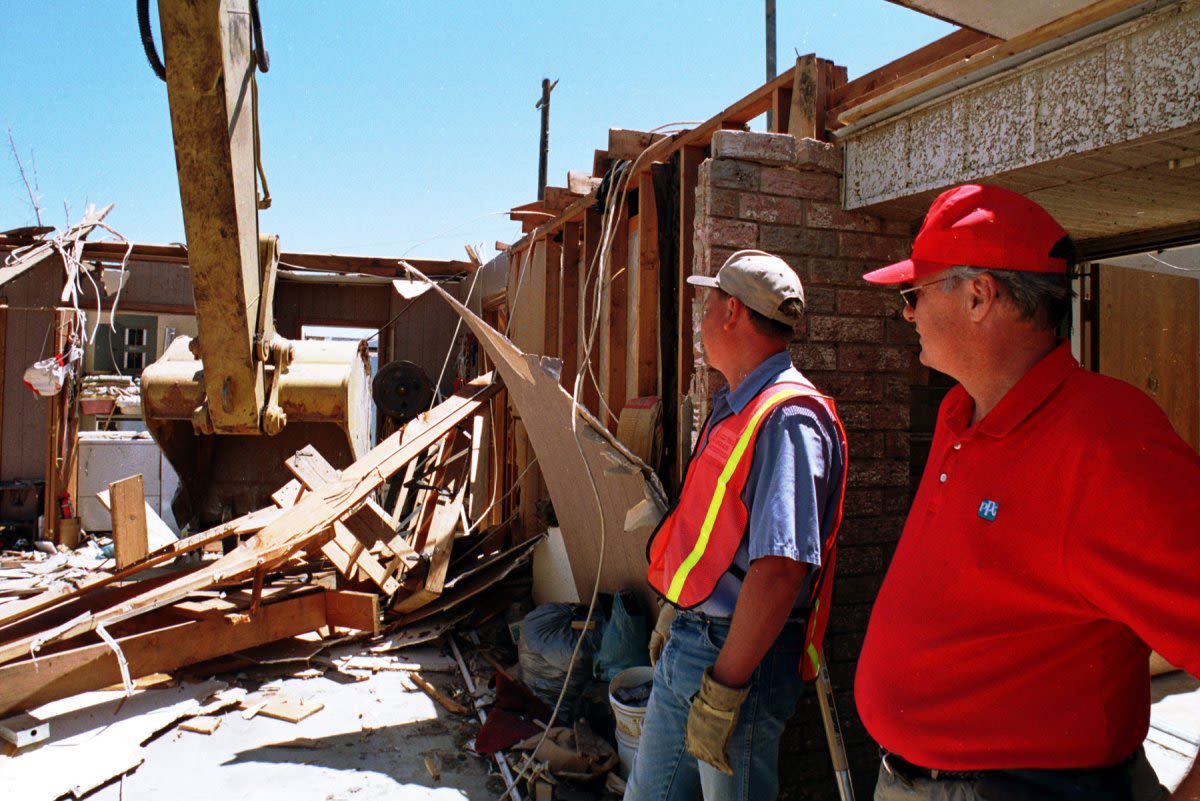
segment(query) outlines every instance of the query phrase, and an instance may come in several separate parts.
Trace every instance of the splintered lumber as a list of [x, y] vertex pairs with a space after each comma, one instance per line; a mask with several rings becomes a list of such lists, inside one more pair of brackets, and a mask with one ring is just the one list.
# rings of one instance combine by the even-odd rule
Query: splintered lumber
[[[171, 670], [327, 626], [325, 593], [318, 591], [263, 606], [258, 615], [251, 617], [241, 614], [201, 621], [186, 621], [115, 639], [132, 678]], [[0, 666], [0, 714], [25, 709], [82, 692], [105, 687], [123, 681], [116, 654], [109, 644], [102, 642]]]
[[140, 473], [110, 484], [113, 546], [117, 568], [121, 569], [139, 561], [148, 555], [148, 544], [147, 519], [145, 511], [144, 480]]
[[287, 509], [294, 505], [298, 500], [303, 491], [304, 487], [298, 479], [293, 479], [286, 484], [270, 496], [277, 507], [283, 509]]
[[[399, 612], [412, 612], [434, 600], [442, 594], [448, 570], [454, 533], [461, 520], [467, 482], [468, 461], [463, 459], [447, 462], [443, 456], [433, 477], [433, 488], [448, 488], [451, 494], [449, 499], [436, 490], [427, 490], [418, 523], [415, 547], [429, 556], [429, 568], [420, 587], [407, 587], [413, 594], [394, 602], [392, 609]], [[463, 442], [466, 438], [460, 433], [456, 439], [446, 441], [444, 453], [455, 450], [455, 445]]]
[[489, 373], [470, 382], [436, 408], [420, 415], [342, 472], [338, 480], [308, 494], [224, 557], [190, 574], [98, 613], [86, 613], [51, 632], [31, 636], [0, 646], [0, 665], [30, 653], [31, 648], [88, 632], [179, 601], [193, 591], [272, 569], [309, 545], [319, 545], [333, 537], [333, 522], [358, 509], [382, 482], [479, 409], [501, 389]]
[[537, 536], [487, 560], [447, 581], [444, 588], [445, 594], [397, 620], [392, 626], [406, 628], [417, 622], [428, 619], [469, 601], [497, 584], [530, 559], [534, 548], [545, 537]]
[[[406, 542], [394, 549], [397, 558], [388, 565], [381, 564], [369, 551], [370, 546], [382, 539], [391, 540], [395, 533], [395, 525], [385, 511], [369, 498], [361, 508], [341, 521], [333, 522], [334, 538], [322, 546], [322, 551], [342, 575], [353, 581], [358, 570], [374, 583], [387, 595], [392, 595], [401, 587], [395, 573], [398, 568], [409, 569], [420, 560]], [[311, 491], [337, 481], [341, 475], [310, 445], [298, 451], [284, 463], [306, 490]]]

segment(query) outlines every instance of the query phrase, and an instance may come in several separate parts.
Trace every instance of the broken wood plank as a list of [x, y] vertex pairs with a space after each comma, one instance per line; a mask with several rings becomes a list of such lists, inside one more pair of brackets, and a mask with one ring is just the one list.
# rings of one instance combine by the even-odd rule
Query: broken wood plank
[[27, 618], [92, 591], [98, 590], [113, 583], [127, 579], [142, 571], [161, 564], [225, 538], [246, 520], [247, 516], [175, 542], [150, 554], [144, 561], [109, 575], [105, 575], [83, 583], [77, 587], [66, 585], [55, 587], [27, 600], [10, 602], [0, 606], [0, 626], [6, 626], [15, 621]]
[[303, 491], [303, 484], [297, 479], [293, 479], [271, 495], [272, 502], [278, 507], [282, 509], [290, 508], [298, 501], [300, 496]]
[[144, 481], [142, 474], [132, 476], [109, 484], [112, 503], [112, 533], [116, 563], [118, 569], [124, 568], [146, 557], [149, 553], [145, 508]]
[[567, 174], [567, 189], [572, 195], [583, 196], [589, 195], [594, 192], [599, 185], [601, 180], [586, 173], [577, 171], [569, 171]]
[[[115, 639], [127, 663], [130, 677], [139, 677], [158, 672], [169, 672], [184, 666], [314, 630], [327, 625], [326, 602], [323, 592], [315, 592], [264, 606], [256, 618], [239, 615], [204, 621], [187, 621]], [[122, 677], [116, 656], [108, 644], [101, 642], [0, 666], [0, 714], [28, 709], [53, 700], [120, 682]]]
[[464, 706], [440, 691], [415, 671], [408, 674], [412, 681], [432, 699], [449, 712], [464, 715], [469, 714], [469, 710]]
[[186, 719], [179, 724], [178, 728], [185, 731], [207, 735], [213, 734], [219, 727], [223, 721], [223, 717], [215, 716], [200, 716]]
[[294, 723], [299, 722], [322, 710], [325, 705], [321, 702], [310, 699], [281, 695], [270, 698], [258, 711], [259, 715]]
[[377, 634], [380, 628], [380, 619], [379, 596], [375, 593], [358, 592], [343, 590], [325, 592], [326, 608], [326, 617], [329, 625]]
[[575, 201], [581, 197], [583, 193], [572, 193], [568, 188], [560, 187], [546, 186], [544, 196], [544, 204], [548, 210], [556, 213], [560, 213], [566, 209]]
[[[144, 501], [143, 505], [147, 534], [147, 541], [149, 550], [153, 551], [171, 544], [179, 539], [178, 535], [167, 525], [149, 503]], [[112, 513], [112, 499], [110, 490], [103, 490], [97, 493], [97, 498], [105, 509]]]

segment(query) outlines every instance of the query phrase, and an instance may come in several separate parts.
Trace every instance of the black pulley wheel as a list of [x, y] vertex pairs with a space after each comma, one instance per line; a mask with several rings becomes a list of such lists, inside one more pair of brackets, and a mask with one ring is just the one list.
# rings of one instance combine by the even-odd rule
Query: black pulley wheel
[[372, 396], [377, 408], [380, 412], [398, 423], [402, 424], [429, 408], [433, 399], [434, 389], [432, 382], [421, 367], [409, 361], [393, 361], [380, 368], [372, 383]]

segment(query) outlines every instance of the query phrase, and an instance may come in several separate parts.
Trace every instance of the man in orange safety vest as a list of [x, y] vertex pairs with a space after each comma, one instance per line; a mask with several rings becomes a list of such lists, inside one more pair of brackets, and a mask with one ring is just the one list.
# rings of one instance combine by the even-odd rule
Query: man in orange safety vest
[[747, 249], [732, 254], [714, 277], [691, 276], [689, 283], [706, 288], [700, 334], [708, 364], [725, 376], [727, 386], [717, 391], [685, 477], [680, 497], [650, 541], [648, 580], [664, 599], [664, 611], [651, 642], [654, 682], [625, 799], [750, 799], [769, 801], [778, 794], [778, 740], [802, 690], [801, 672], [815, 674], [832, 581], [833, 544], [840, 519], [846, 468], [846, 439], [832, 400], [822, 395], [792, 364], [787, 348], [803, 307], [803, 288], [795, 272], [782, 258]]

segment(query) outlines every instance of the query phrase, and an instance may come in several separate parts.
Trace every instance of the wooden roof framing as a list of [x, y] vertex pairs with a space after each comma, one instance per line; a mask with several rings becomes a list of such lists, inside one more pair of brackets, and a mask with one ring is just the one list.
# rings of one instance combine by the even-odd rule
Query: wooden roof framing
[[[378, 275], [390, 277], [406, 275], [405, 263], [410, 264], [426, 275], [435, 276], [469, 275], [478, 267], [469, 261], [419, 259], [310, 253], [284, 252], [280, 254], [280, 266], [332, 273]], [[134, 243], [130, 260], [180, 264], [188, 263], [187, 247], [176, 244], [156, 244]], [[120, 263], [125, 257], [128, 247], [121, 242], [85, 242], [81, 259], [105, 263]], [[42, 241], [31, 237], [19, 237], [0, 235], [0, 253], [37, 244]]]
[[[675, 153], [690, 145], [707, 145], [716, 131], [733, 127], [742, 127], [771, 108], [780, 90], [790, 91], [795, 77], [794, 66], [748, 94], [697, 127], [670, 135], [662, 135], [619, 129], [610, 130], [610, 143], [618, 142], [620, 149], [617, 156], [625, 158], [639, 155], [631, 150], [631, 143], [648, 141], [638, 164], [638, 174], [648, 171], [653, 163], [666, 161]], [[512, 252], [527, 249], [532, 243], [558, 231], [569, 222], [578, 222], [588, 208], [594, 204], [596, 189], [594, 185], [587, 194], [579, 197], [555, 216], [527, 230], [524, 238], [509, 247]], [[545, 217], [550, 210], [542, 202], [522, 205], [513, 209], [510, 216], [523, 220], [538, 215]], [[630, 176], [631, 186], [636, 186], [636, 176]], [[597, 151], [606, 158], [610, 157], [608, 151]]]

